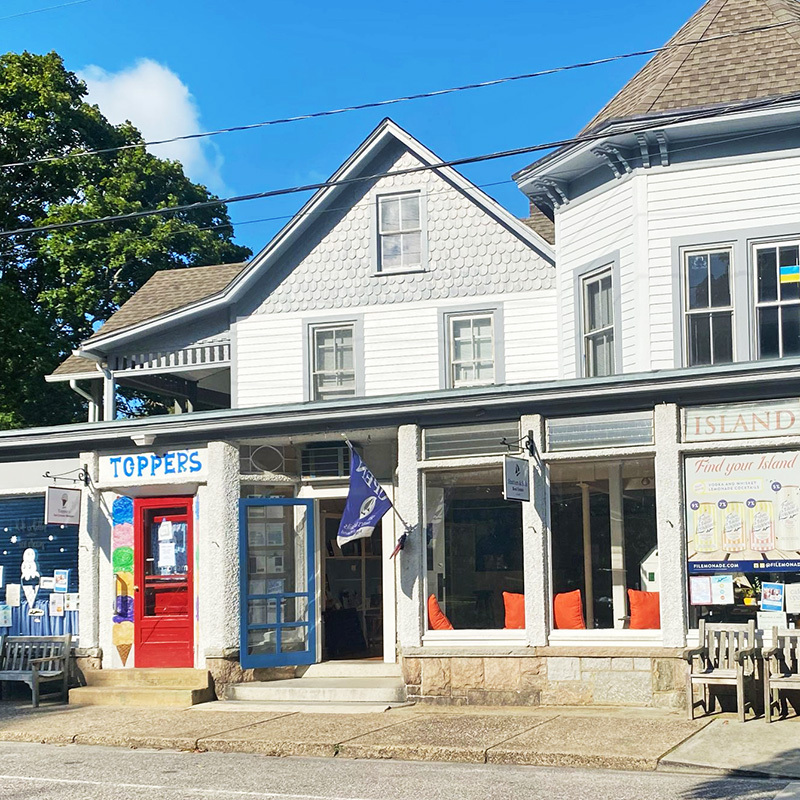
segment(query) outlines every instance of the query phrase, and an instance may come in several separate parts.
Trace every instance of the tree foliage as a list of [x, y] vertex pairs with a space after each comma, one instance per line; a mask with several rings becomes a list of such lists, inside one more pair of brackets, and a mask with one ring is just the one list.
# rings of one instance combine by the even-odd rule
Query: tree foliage
[[[236, 262], [247, 258], [251, 251], [232, 242], [233, 231], [225, 205], [49, 232], [0, 237], [0, 428], [65, 423], [80, 418], [80, 399], [60, 384], [45, 384], [44, 377], [158, 270]], [[0, 168], [0, 231], [199, 202], [213, 198], [206, 188], [187, 179], [179, 162], [160, 159], [138, 146], [109, 153], [63, 158], [24, 166]], [[86, 102], [87, 87], [55, 53], [40, 55], [28, 53], [0, 55], [0, 165], [143, 143], [141, 133], [130, 124], [112, 125], [96, 106]]]

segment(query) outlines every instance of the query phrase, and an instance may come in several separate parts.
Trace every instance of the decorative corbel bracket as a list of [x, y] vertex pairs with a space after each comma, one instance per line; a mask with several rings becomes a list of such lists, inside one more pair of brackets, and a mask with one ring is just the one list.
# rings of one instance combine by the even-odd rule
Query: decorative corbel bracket
[[669, 166], [669, 144], [665, 133], [663, 130], [653, 132], [658, 143], [661, 163], [661, 166], [665, 167]]
[[602, 144], [592, 147], [591, 152], [600, 159], [605, 161], [614, 174], [615, 178], [620, 178], [625, 174], [631, 173], [632, 169], [627, 159], [622, 153], [618, 147], [607, 144]]

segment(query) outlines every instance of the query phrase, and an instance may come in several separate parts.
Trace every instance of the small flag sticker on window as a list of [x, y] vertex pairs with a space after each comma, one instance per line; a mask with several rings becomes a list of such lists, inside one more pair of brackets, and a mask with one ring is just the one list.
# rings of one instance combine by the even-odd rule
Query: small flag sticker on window
[[780, 279], [780, 283], [796, 283], [800, 282], [800, 265], [794, 265], [790, 266], [780, 266], [779, 271]]

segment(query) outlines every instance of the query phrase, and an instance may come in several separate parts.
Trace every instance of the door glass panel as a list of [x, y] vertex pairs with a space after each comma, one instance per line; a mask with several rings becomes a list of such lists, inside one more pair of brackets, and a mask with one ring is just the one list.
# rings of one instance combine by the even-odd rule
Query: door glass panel
[[147, 534], [144, 538], [144, 615], [148, 617], [175, 616], [189, 616], [188, 582], [187, 521], [185, 508], [165, 508], [145, 511], [145, 523]]

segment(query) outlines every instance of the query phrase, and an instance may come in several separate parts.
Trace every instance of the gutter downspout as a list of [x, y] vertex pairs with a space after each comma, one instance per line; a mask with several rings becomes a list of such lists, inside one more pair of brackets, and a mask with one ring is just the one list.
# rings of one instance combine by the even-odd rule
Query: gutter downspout
[[69, 384], [70, 388], [81, 397], [88, 401], [88, 422], [98, 422], [97, 405], [93, 396], [91, 395], [79, 386], [76, 379], [70, 379]]

